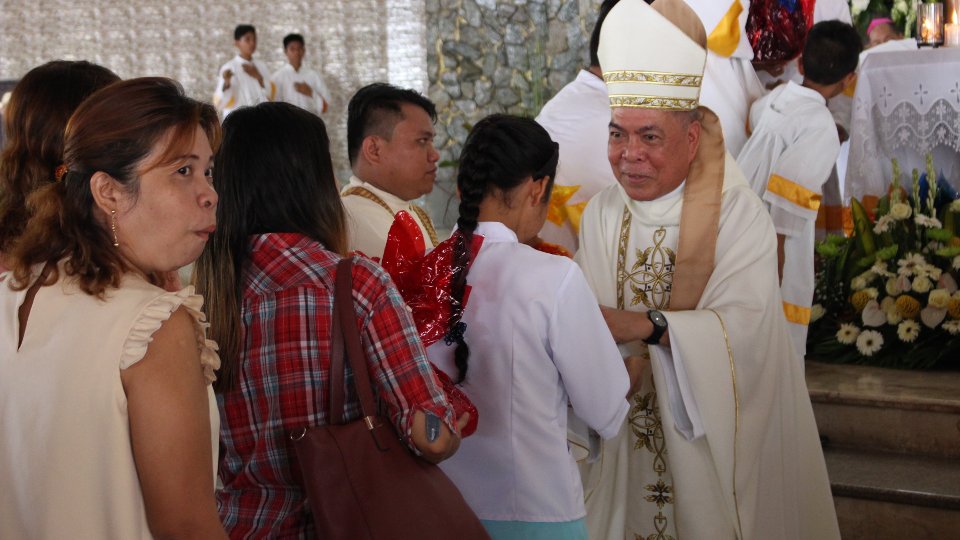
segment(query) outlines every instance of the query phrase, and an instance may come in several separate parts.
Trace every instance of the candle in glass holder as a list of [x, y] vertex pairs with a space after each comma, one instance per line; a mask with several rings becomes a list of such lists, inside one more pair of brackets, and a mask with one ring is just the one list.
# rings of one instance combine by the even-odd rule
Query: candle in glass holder
[[950, 47], [960, 47], [960, 24], [958, 24], [958, 16], [956, 11], [953, 11], [951, 15], [951, 22], [945, 25], [945, 46]]
[[919, 0], [916, 6], [917, 42], [919, 47], [929, 46], [936, 47], [944, 44], [943, 2], [924, 3]]

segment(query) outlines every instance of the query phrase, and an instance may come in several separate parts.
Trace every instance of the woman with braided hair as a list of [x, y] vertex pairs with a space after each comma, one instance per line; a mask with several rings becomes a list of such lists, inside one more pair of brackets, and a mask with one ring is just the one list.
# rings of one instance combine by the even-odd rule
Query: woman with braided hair
[[[462, 442], [459, 453], [441, 464], [495, 539], [586, 539], [583, 496], [577, 466], [566, 445], [568, 401], [582, 419], [605, 438], [616, 435], [629, 407], [625, 398], [631, 380], [593, 296], [578, 266], [568, 258], [540, 252], [523, 243], [534, 238], [544, 223], [558, 159], [558, 147], [543, 128], [530, 119], [495, 114], [480, 121], [470, 133], [462, 150], [457, 183], [461, 198], [457, 228], [457, 273], [454, 277], [453, 301], [459, 305], [469, 295], [460, 324], [443, 340], [427, 349], [431, 360], [455, 380], [478, 408], [481, 420], [475, 434]], [[483, 237], [474, 261], [467, 266], [475, 235]]]

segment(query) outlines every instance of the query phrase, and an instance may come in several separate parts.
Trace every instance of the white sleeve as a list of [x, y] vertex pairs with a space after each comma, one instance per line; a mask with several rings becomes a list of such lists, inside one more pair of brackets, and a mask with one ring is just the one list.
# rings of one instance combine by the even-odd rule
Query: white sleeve
[[809, 131], [792, 144], [787, 145], [781, 155], [775, 158], [768, 181], [767, 188], [762, 197], [771, 207], [771, 214], [777, 233], [792, 236], [800, 234], [804, 222], [815, 221], [822, 198], [822, 188], [835, 164], [839, 153], [839, 141], [832, 118], [822, 128]]
[[319, 74], [314, 73], [312, 89], [313, 89], [313, 97], [318, 117], [321, 116], [328, 110], [329, 104], [329, 92]]
[[[227, 90], [223, 88], [225, 83], [223, 73], [232, 67], [229, 63], [221, 67], [218, 73], [217, 83], [213, 98], [213, 103], [218, 110], [231, 109], [236, 100], [235, 93], [235, 80]], [[237, 73], [233, 73], [233, 77], [236, 77]]]
[[558, 301], [554, 306], [550, 321], [548, 340], [554, 363], [557, 367], [575, 413], [606, 440], [617, 434], [629, 409], [626, 395], [629, 388], [629, 378], [621, 355], [608, 329], [593, 295], [581, 271], [572, 263], [558, 290]]

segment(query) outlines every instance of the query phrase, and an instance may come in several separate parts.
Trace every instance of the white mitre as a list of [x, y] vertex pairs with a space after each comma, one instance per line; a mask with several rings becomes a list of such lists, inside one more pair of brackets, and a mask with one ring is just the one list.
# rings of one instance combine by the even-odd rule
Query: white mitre
[[598, 54], [612, 107], [634, 107], [667, 110], [697, 110], [706, 59], [706, 35], [701, 22], [692, 9], [680, 0], [658, 0], [651, 6], [642, 0], [622, 0], [609, 11], [602, 27]]

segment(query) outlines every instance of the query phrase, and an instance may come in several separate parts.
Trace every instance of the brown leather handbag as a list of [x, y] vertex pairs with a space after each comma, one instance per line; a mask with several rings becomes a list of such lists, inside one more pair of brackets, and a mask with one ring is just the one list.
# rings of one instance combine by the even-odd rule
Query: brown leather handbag
[[[338, 264], [335, 291], [330, 382], [329, 424], [302, 430], [291, 434], [318, 535], [322, 538], [352, 540], [450, 540], [489, 539], [489, 535], [455, 486], [437, 466], [415, 456], [401, 441], [392, 425], [378, 414], [353, 307], [352, 290], [352, 260], [346, 257]], [[361, 404], [363, 419], [343, 423], [344, 381], [344, 351], [354, 374], [353, 379]]]

